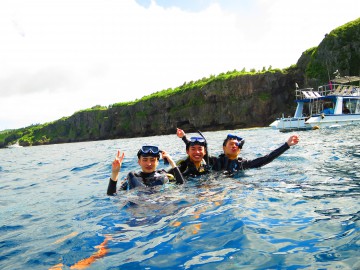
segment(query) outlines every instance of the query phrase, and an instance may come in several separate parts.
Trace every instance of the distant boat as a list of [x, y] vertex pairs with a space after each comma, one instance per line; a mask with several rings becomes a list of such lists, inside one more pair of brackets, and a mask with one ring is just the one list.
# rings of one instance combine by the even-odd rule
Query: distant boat
[[270, 125], [273, 129], [277, 129], [282, 132], [285, 132], [297, 130], [304, 130], [311, 129], [311, 126], [305, 124], [306, 120], [310, 117], [308, 116], [312, 112], [317, 109], [315, 101], [319, 99], [322, 95], [317, 91], [312, 88], [307, 88], [299, 89], [296, 83], [296, 88], [295, 92], [297, 107], [295, 112], [293, 116], [284, 117], [284, 115], [280, 118], [277, 119], [272, 123]]
[[302, 130], [317, 129], [323, 127], [329, 127], [346, 125], [360, 123], [360, 85], [354, 85], [355, 82], [360, 82], [360, 77], [354, 76], [346, 76], [344, 77], [337, 77], [328, 84], [319, 86], [317, 90], [310, 88], [299, 89], [296, 86], [296, 97], [297, 107], [294, 116], [290, 117], [283, 117], [275, 120], [270, 126], [282, 132], [297, 130]]
[[19, 145], [19, 142], [14, 143], [16, 144], [8, 145], [7, 148], [20, 148], [24, 146]]
[[[306, 120], [305, 124], [309, 125], [313, 128], [318, 128], [340, 126], [355, 124], [360, 123], [360, 77], [356, 76], [346, 76], [344, 77], [339, 77], [333, 80], [334, 84], [320, 86], [324, 95], [320, 100], [321, 104], [324, 108], [322, 111], [317, 114], [313, 114], [310, 118]], [[358, 85], [354, 85], [357, 81]]]

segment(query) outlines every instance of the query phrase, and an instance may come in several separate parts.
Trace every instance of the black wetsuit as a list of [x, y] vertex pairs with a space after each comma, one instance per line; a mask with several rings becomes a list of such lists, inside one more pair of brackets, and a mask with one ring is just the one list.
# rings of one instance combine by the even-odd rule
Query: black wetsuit
[[[269, 163], [282, 154], [291, 147], [285, 142], [284, 144], [267, 155], [262, 157], [257, 158], [253, 160], [247, 160], [240, 157], [234, 160], [230, 160], [223, 153], [217, 157], [209, 156], [205, 155], [204, 158], [209, 163], [201, 173], [197, 172], [197, 170], [193, 163], [188, 158], [184, 161], [180, 161], [186, 164], [179, 164], [180, 170], [184, 176], [193, 175], [199, 175], [204, 174], [210, 172], [210, 168], [215, 171], [223, 171], [227, 173], [231, 174], [237, 171], [242, 171], [248, 169], [261, 167]], [[189, 141], [185, 135], [182, 139], [185, 144], [189, 143]], [[186, 170], [190, 171], [188, 174]]]
[[268, 155], [251, 160], [244, 159], [240, 157], [236, 159], [230, 161], [223, 153], [216, 158], [210, 156], [210, 164], [213, 170], [218, 171], [225, 171], [229, 173], [233, 173], [237, 171], [242, 171], [248, 169], [261, 167], [269, 163], [282, 154], [291, 147], [286, 143], [269, 153]]
[[[132, 189], [140, 186], [145, 187], [151, 187], [165, 184], [169, 182], [169, 176], [172, 177], [175, 175], [176, 183], [179, 184], [184, 184], [184, 179], [178, 167], [173, 169], [173, 175], [169, 175], [165, 170], [158, 170], [154, 172], [150, 173], [146, 173], [142, 172], [137, 173], [129, 172], [126, 178], [126, 181], [123, 182], [120, 189], [125, 190]], [[114, 181], [110, 178], [108, 186], [107, 195], [115, 195], [116, 191], [117, 181]]]
[[[184, 177], [192, 177], [206, 174], [210, 172], [209, 168], [206, 164], [204, 160], [202, 162], [199, 168], [196, 168], [196, 167], [189, 157], [184, 160], [181, 160], [177, 162], [177, 166]], [[173, 174], [174, 172], [172, 168], [169, 172], [169, 173]]]

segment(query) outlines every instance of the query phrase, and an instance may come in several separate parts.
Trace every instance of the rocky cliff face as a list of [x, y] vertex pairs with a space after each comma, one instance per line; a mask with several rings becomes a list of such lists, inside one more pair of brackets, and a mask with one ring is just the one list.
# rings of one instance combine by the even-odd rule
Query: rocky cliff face
[[304, 73], [307, 84], [315, 87], [320, 83], [326, 82], [334, 78], [334, 72], [338, 70], [341, 76], [349, 75], [360, 76], [360, 18], [335, 29], [326, 35], [318, 47], [313, 48], [304, 52], [297, 62], [297, 67]]
[[148, 136], [175, 133], [177, 126], [189, 132], [196, 130], [212, 130], [230, 129], [262, 126], [266, 126], [283, 112], [288, 112], [292, 114], [295, 105], [293, 89], [296, 81], [301, 80], [301, 75], [296, 76], [296, 72], [286, 73], [280, 72], [267, 72], [262, 74], [241, 76], [226, 80], [216, 80], [202, 87], [175, 94], [166, 98], [155, 98], [139, 102], [129, 106], [112, 107], [107, 110], [98, 110], [77, 113], [65, 120], [54, 122], [38, 131], [43, 134], [59, 134], [55, 136], [48, 136], [46, 143], [55, 143], [129, 137]]

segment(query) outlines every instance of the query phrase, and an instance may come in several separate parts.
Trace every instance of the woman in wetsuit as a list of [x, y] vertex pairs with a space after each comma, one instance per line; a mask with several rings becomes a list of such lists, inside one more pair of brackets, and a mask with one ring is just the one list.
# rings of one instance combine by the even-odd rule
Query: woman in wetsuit
[[[132, 189], [138, 187], [150, 187], [165, 184], [174, 179], [177, 184], [183, 184], [184, 182], [183, 176], [173, 160], [165, 151], [161, 151], [157, 146], [142, 146], [137, 155], [138, 157], [138, 163], [142, 170], [137, 173], [133, 172], [129, 172], [127, 176], [121, 183], [121, 188], [119, 189], [125, 190]], [[124, 153], [118, 152], [112, 164], [112, 171], [111, 176], [109, 182], [107, 193], [109, 195], [115, 195], [119, 174], [124, 157]], [[163, 159], [166, 159], [172, 167], [174, 174], [169, 174], [164, 170], [156, 170], [159, 162], [161, 152]]]

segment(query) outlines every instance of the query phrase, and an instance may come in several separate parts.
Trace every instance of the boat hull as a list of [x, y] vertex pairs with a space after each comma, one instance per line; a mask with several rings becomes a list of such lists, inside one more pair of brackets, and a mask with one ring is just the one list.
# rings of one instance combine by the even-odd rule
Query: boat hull
[[338, 115], [316, 115], [312, 117], [311, 117], [305, 122], [313, 128], [323, 128], [337, 126], [342, 126], [355, 124], [359, 124], [360, 122], [360, 114], [342, 114]]
[[306, 120], [309, 118], [303, 117], [298, 117], [300, 118], [292, 117], [289, 118], [282, 118], [278, 119], [271, 124], [270, 126], [275, 129], [279, 130], [281, 132], [288, 132], [298, 130], [308, 130], [312, 128], [310, 125], [306, 124]]

